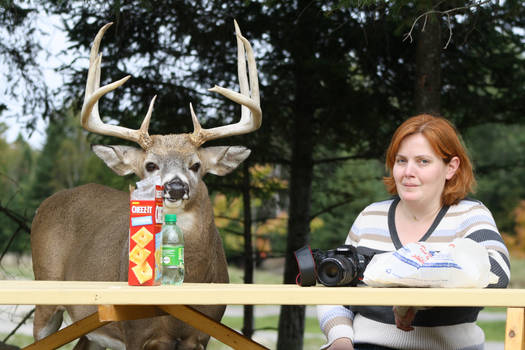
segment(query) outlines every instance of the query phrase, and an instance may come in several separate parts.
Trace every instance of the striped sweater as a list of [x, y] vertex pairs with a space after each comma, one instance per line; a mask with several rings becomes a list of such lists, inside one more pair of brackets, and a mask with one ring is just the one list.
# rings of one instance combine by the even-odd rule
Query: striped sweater
[[[320, 305], [317, 309], [320, 326], [328, 341], [321, 349], [327, 348], [336, 338], [348, 337], [355, 343], [368, 343], [381, 345], [397, 349], [420, 349], [424, 350], [461, 349], [467, 350], [483, 349], [484, 339], [483, 331], [475, 324], [479, 311], [483, 308], [465, 307], [433, 307], [418, 311], [413, 323], [414, 331], [405, 332], [396, 327], [392, 307], [348, 307], [333, 305]], [[510, 268], [509, 255], [490, 212], [481, 202], [465, 198], [456, 205], [442, 207], [427, 233], [420, 239], [429, 245], [431, 250], [440, 251], [456, 238], [470, 238], [487, 249], [491, 266], [491, 271], [499, 277], [498, 283], [487, 286], [491, 288], [505, 288], [508, 284], [510, 276]], [[395, 210], [399, 202], [399, 196], [388, 200], [371, 204], [360, 213], [349, 232], [346, 243], [356, 246], [358, 251], [363, 254], [380, 253], [395, 251], [402, 247], [394, 222]]]

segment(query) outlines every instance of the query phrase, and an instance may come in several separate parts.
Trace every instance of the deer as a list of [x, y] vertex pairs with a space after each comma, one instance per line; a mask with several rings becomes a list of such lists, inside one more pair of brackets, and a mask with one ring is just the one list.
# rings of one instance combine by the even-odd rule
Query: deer
[[[159, 175], [164, 186], [163, 199], [164, 213], [175, 213], [185, 238], [185, 282], [229, 283], [227, 263], [221, 238], [215, 225], [213, 208], [203, 176], [208, 173], [222, 176], [231, 172], [248, 157], [251, 151], [244, 146], [225, 146], [201, 147], [206, 141], [254, 132], [261, 126], [262, 119], [256, 63], [251, 45], [242, 35], [238, 25], [234, 20], [237, 44], [237, 64], [240, 92], [217, 86], [209, 89], [241, 105], [241, 117], [239, 122], [208, 129], [202, 128], [190, 102], [190, 111], [194, 129], [192, 133], [157, 135], [149, 135], [148, 130], [156, 96], [152, 98], [141, 126], [137, 130], [102, 122], [97, 104], [101, 97], [123, 85], [130, 76], [100, 87], [101, 63], [102, 55], [98, 53], [102, 37], [112, 23], [108, 23], [100, 29], [92, 44], [84, 100], [80, 116], [81, 126], [89, 132], [119, 138], [137, 143], [141, 148], [124, 145], [92, 145], [93, 152], [118, 175], [135, 174], [141, 179]], [[41, 203], [33, 220], [31, 234], [31, 243], [34, 275], [36, 280], [127, 281], [128, 265], [129, 193], [98, 184], [89, 184], [70, 189], [59, 191]], [[74, 349], [205, 349], [210, 337], [168, 315], [143, 320], [123, 321], [106, 325], [80, 338]], [[57, 331], [62, 323], [65, 310], [73, 322], [81, 319], [97, 311], [95, 306], [36, 305], [33, 332], [35, 340], [39, 340]], [[220, 322], [226, 306], [196, 306], [195, 309]]]

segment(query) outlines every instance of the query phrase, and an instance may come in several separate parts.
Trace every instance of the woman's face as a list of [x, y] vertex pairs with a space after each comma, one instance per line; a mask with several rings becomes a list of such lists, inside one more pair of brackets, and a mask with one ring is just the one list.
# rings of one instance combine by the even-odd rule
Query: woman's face
[[434, 203], [441, 204], [441, 195], [447, 180], [452, 178], [459, 165], [459, 158], [455, 157], [447, 164], [435, 153], [427, 139], [421, 133], [408, 136], [401, 143], [395, 161], [393, 169], [393, 176], [396, 184], [396, 188], [401, 200], [411, 203], [415, 203], [421, 205], [428, 205]]

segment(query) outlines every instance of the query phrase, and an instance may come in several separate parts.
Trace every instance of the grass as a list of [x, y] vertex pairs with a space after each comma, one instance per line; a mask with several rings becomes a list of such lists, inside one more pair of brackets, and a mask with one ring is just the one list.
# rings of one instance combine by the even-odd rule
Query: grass
[[494, 313], [506, 313], [506, 308], [500, 307], [486, 307], [482, 310], [485, 312]]
[[505, 321], [478, 321], [477, 323], [479, 327], [483, 329], [487, 341], [498, 342], [504, 342], [505, 338]]
[[[278, 322], [279, 316], [277, 315], [273, 315], [271, 316], [257, 317], [255, 320], [255, 327], [256, 331], [253, 338], [254, 340], [271, 349], [275, 349], [276, 347]], [[304, 339], [303, 350], [318, 350], [321, 345], [325, 343], [325, 339], [319, 328], [317, 318], [307, 317], [305, 320], [305, 335]], [[223, 317], [222, 323], [240, 332], [242, 328], [242, 317]], [[212, 338], [207, 349], [212, 350], [221, 350], [230, 349], [230, 347], [224, 345]]]
[[525, 288], [525, 259], [511, 259], [511, 277], [510, 284], [509, 288]]
[[[254, 284], [279, 284], [283, 283], [282, 274], [277, 274], [271, 271], [257, 269], [254, 273]], [[229, 266], [228, 270], [230, 278], [230, 283], [235, 283], [237, 284], [244, 283], [243, 278], [244, 272], [241, 268], [234, 266]]]
[[[278, 325], [278, 315], [269, 316], [257, 317], [255, 321], [255, 329], [262, 330], [268, 330], [277, 331]], [[319, 333], [320, 330], [317, 318], [307, 317], [305, 320], [305, 333]], [[222, 322], [228, 326], [237, 330], [241, 330], [243, 321], [242, 317], [223, 317]]]

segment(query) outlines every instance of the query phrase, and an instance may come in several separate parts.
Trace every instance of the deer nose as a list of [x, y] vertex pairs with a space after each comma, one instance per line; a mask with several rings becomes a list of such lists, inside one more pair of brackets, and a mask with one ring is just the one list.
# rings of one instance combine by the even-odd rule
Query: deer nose
[[164, 185], [164, 192], [166, 196], [169, 200], [177, 201], [183, 199], [188, 199], [189, 188], [188, 185], [179, 178], [175, 178]]

